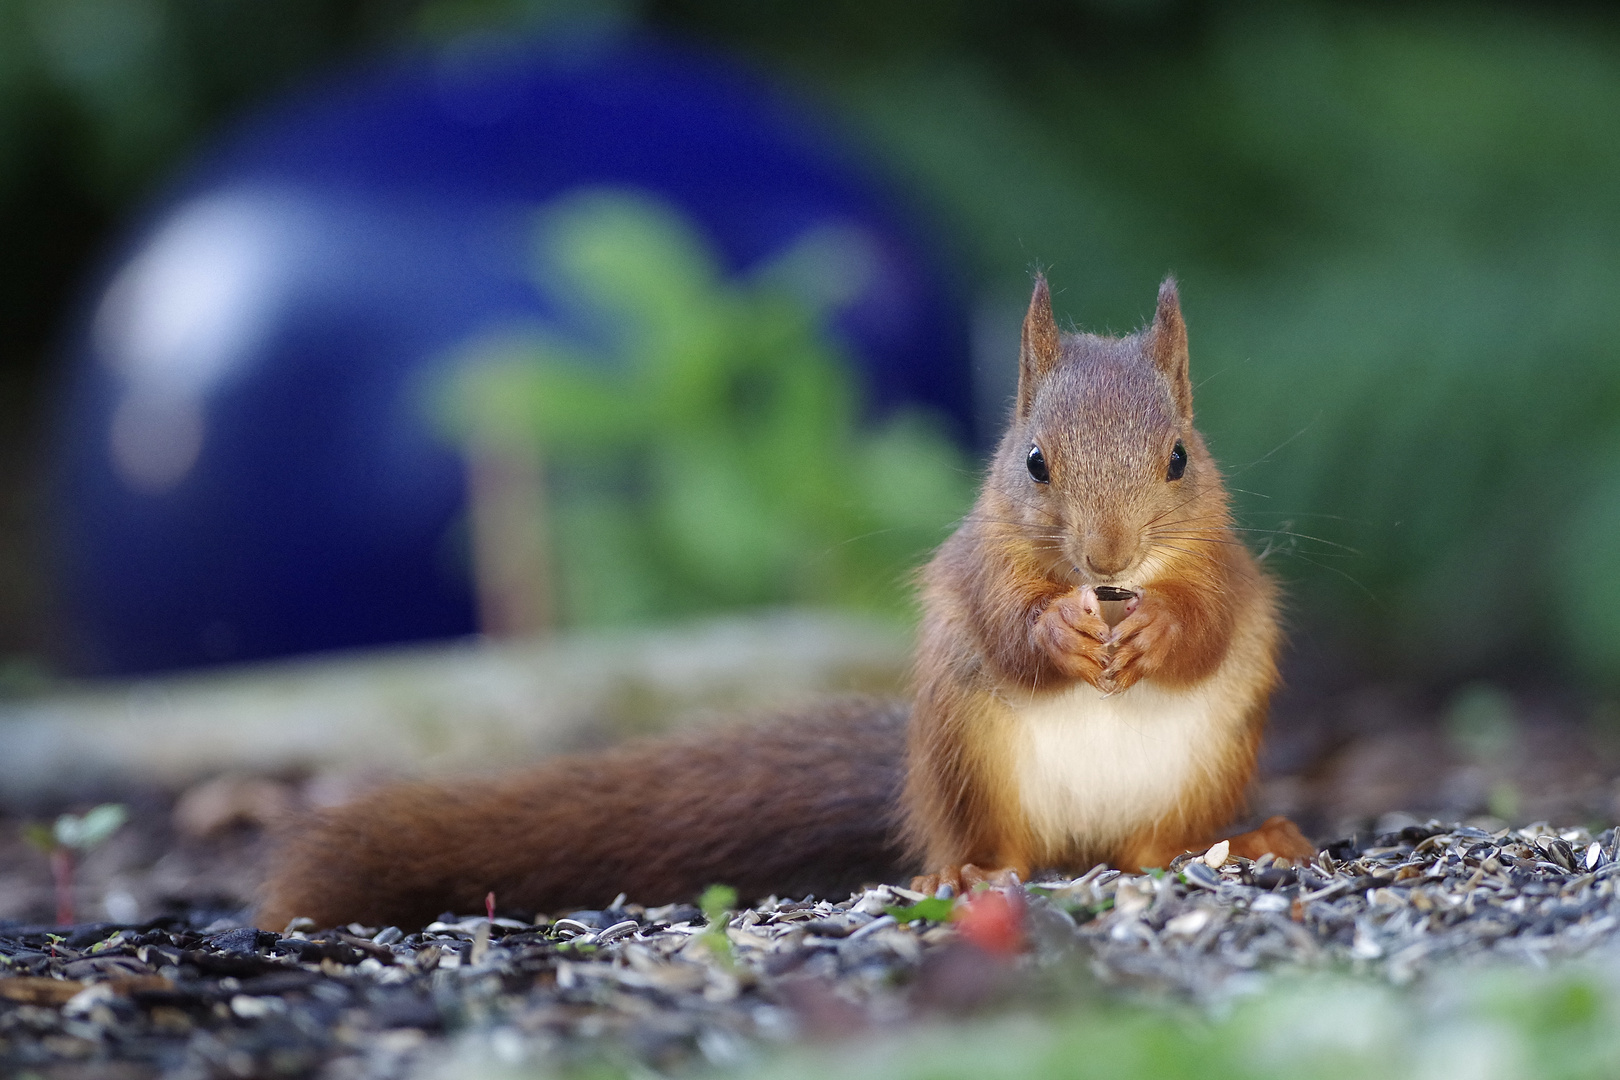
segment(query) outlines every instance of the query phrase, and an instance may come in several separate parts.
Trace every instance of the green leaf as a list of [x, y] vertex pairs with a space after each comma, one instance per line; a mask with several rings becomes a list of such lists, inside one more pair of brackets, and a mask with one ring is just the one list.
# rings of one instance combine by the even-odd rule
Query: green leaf
[[60, 815], [55, 824], [54, 833], [56, 842], [61, 846], [81, 851], [89, 851], [99, 846], [112, 836], [128, 819], [127, 809], [122, 804], [102, 804], [89, 811], [81, 817], [69, 814]]
[[885, 912], [903, 924], [921, 920], [944, 923], [950, 920], [954, 911], [956, 902], [954, 898], [927, 898], [909, 906], [885, 906]]
[[735, 908], [738, 899], [736, 890], [731, 886], [716, 884], [708, 887], [701, 896], [698, 905], [711, 924], [724, 917], [731, 910]]
[[1115, 898], [1110, 896], [1095, 904], [1068, 904], [1062, 905], [1067, 912], [1082, 922], [1094, 918], [1111, 909], [1115, 906]]
[[699, 905], [710, 923], [699, 937], [717, 960], [729, 967], [733, 962], [733, 952], [727, 932], [730, 911], [737, 904], [737, 894], [735, 889], [729, 886], [716, 884], [707, 888], [700, 898]]
[[645, 192], [628, 189], [599, 188], [565, 196], [544, 211], [540, 220], [537, 239], [541, 275], [569, 288], [632, 330], [669, 331], [690, 323], [692, 313], [711, 304], [720, 279], [718, 257], [692, 221], [674, 207]]
[[48, 854], [58, 846], [55, 834], [51, 826], [36, 822], [24, 824], [20, 830], [23, 839], [31, 846], [43, 853]]

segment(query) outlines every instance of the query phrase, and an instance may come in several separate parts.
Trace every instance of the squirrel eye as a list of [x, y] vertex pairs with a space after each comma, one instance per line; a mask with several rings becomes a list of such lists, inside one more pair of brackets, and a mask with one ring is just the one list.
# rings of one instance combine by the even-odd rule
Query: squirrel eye
[[1166, 477], [1168, 481], [1175, 481], [1180, 479], [1184, 474], [1188, 460], [1187, 454], [1183, 442], [1178, 439], [1175, 444], [1170, 456]]
[[1027, 459], [1027, 467], [1032, 478], [1038, 483], [1047, 484], [1051, 481], [1047, 464], [1039, 447], [1032, 444]]

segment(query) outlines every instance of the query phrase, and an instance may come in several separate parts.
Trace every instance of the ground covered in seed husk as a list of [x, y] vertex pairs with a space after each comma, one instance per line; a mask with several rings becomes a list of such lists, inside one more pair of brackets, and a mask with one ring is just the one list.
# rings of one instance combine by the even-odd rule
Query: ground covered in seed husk
[[[1179, 1074], [1183, 1057], [1202, 1060], [1199, 1076], [1268, 1074], [1317, 1075], [1301, 1055], [1359, 1070], [1391, 1047], [1488, 1061], [1484, 1075], [1607, 1075], [1559, 1066], [1571, 1052], [1592, 1068], [1620, 1059], [1620, 989], [1600, 977], [1566, 976], [1561, 961], [1610, 955], [1620, 918], [1616, 831], [1482, 828], [1432, 822], [1331, 844], [1307, 867], [1224, 859], [1223, 845], [1150, 876], [1106, 871], [954, 899], [928, 898], [888, 885], [836, 900], [789, 899], [707, 915], [689, 904], [646, 909], [630, 901], [527, 923], [482, 914], [446, 918], [423, 929], [295, 926], [277, 935], [240, 925], [241, 917], [193, 910], [139, 923], [53, 928], [0, 923], [0, 1074], [48, 1077], [377, 1077], [547, 1074], [571, 1071], [817, 1073], [847, 1049], [801, 1049], [861, 1037], [867, 1061], [889, 1061], [881, 1075], [999, 1075], [983, 1047], [1005, 1044], [996, 1061], [1081, 1075]], [[973, 1030], [983, 1033], [920, 1074], [912, 1070]], [[1452, 1001], [1439, 1043], [1420, 1018]], [[1558, 1031], [1556, 1061], [1539, 1048], [1548, 1031]], [[1093, 1031], [1081, 1053], [1074, 1032]], [[1479, 987], [1506, 988], [1487, 1001]]]

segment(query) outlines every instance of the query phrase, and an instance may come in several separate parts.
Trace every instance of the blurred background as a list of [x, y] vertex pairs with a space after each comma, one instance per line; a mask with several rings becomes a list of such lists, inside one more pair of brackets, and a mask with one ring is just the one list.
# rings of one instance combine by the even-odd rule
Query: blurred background
[[[1285, 584], [1294, 644], [1258, 807], [1295, 813], [1317, 831], [1371, 824], [1395, 811], [1612, 819], [1620, 754], [1620, 124], [1620, 17], [1605, 5], [1176, 2], [736, 3], [725, 0], [0, 0], [0, 657], [12, 725], [58, 763], [146, 717], [202, 714], [190, 680], [256, 662], [434, 642], [571, 640], [741, 611], [845, 612], [855, 622], [790, 622], [832, 686], [901, 686], [910, 569], [951, 530], [1005, 409], [1032, 269], [1048, 271], [1065, 324], [1121, 333], [1141, 324], [1167, 271], [1181, 279], [1202, 426], [1230, 478], [1248, 540]], [[634, 730], [665, 699], [619, 689], [589, 698]], [[94, 712], [77, 745], [51, 733]]]

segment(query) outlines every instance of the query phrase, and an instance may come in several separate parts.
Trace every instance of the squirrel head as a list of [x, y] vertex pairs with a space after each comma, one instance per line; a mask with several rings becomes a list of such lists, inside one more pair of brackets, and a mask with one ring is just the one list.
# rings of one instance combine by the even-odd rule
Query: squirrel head
[[1022, 333], [1018, 390], [1012, 423], [993, 460], [985, 515], [1031, 539], [1031, 550], [1049, 575], [1087, 584], [1137, 587], [1189, 559], [1215, 564], [1228, 523], [1226, 499], [1216, 465], [1194, 427], [1187, 338], [1174, 278], [1162, 282], [1152, 323], [1139, 332], [1123, 338], [1060, 333], [1054, 320], [1047, 281], [1038, 275]]

